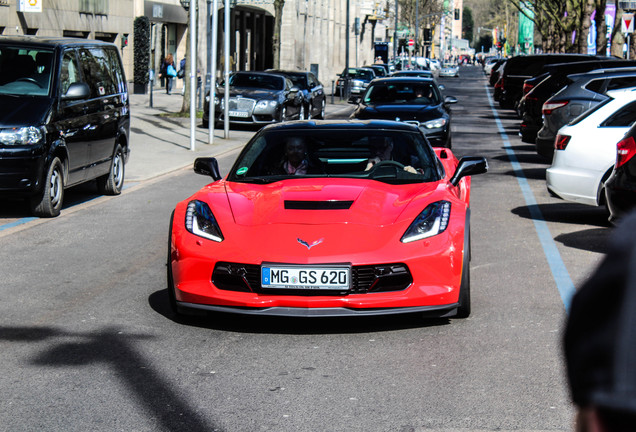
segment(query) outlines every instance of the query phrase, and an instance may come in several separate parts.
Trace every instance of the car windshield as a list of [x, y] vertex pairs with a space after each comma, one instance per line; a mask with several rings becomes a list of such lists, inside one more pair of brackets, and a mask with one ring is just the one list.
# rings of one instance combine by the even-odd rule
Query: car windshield
[[404, 83], [384, 83], [372, 84], [367, 90], [362, 101], [366, 104], [404, 104], [427, 105], [434, 105], [440, 103], [440, 97], [434, 85], [430, 82], [408, 82]]
[[364, 69], [356, 69], [352, 71], [350, 69], [350, 76], [352, 79], [356, 79], [370, 81], [375, 78], [375, 74], [372, 70]]
[[53, 51], [49, 50], [10, 46], [0, 46], [0, 94], [8, 94], [22, 96], [48, 96], [51, 83], [51, 72], [53, 64]]
[[279, 76], [263, 74], [245, 74], [239, 73], [230, 77], [230, 86], [237, 87], [266, 89], [271, 90], [283, 90], [285, 86], [285, 79]]
[[285, 179], [300, 178], [351, 178], [375, 180], [393, 184], [428, 182], [439, 180], [437, 160], [433, 150], [423, 136], [417, 131], [406, 131], [354, 129], [311, 129], [269, 130], [265, 129], [255, 136], [241, 153], [228, 177], [229, 181], [248, 183], [271, 183]]

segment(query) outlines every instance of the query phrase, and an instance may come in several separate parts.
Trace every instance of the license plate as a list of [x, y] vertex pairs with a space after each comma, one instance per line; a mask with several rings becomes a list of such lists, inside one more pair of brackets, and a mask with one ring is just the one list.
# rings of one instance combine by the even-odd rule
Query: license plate
[[349, 266], [304, 266], [282, 265], [272, 265], [264, 264], [261, 268], [261, 283], [263, 288], [323, 290], [348, 290], [350, 286], [351, 270]]
[[240, 111], [229, 111], [229, 116], [234, 117], [238, 117], [247, 118], [249, 113], [248, 112]]

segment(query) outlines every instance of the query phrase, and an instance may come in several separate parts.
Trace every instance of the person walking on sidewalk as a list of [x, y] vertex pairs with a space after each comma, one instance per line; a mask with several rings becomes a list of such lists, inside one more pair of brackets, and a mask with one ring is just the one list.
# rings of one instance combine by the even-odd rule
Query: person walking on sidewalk
[[177, 76], [177, 72], [175, 68], [173, 54], [168, 54], [165, 59], [164, 63], [165, 67], [165, 74], [162, 70], [166, 78], [166, 92], [168, 95], [171, 94], [173, 79]]

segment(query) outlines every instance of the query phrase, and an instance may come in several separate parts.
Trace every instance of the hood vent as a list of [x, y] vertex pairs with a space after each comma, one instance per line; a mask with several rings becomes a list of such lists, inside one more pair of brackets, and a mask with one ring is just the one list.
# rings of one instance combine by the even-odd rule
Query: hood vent
[[351, 206], [353, 204], [353, 200], [347, 201], [332, 200], [324, 201], [300, 201], [284, 200], [284, 209], [305, 210], [348, 210]]

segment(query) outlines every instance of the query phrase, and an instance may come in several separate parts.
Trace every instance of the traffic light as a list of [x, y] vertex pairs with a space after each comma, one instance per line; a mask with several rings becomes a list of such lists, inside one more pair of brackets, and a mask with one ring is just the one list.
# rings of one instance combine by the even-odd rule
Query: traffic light
[[454, 11], [454, 18], [455, 20], [459, 20], [460, 18], [460, 10], [459, 8], [455, 8]]
[[423, 33], [424, 43], [431, 43], [432, 39], [432, 30], [429, 28], [425, 28]]

